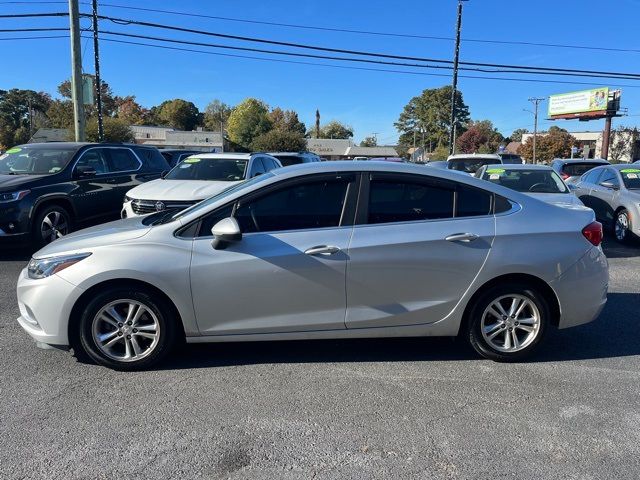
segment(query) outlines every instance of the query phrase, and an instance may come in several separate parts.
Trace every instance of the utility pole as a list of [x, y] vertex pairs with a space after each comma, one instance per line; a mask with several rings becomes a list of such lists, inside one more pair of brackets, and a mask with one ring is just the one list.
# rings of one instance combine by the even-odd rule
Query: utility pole
[[604, 160], [608, 160], [608, 157], [610, 141], [612, 121], [612, 117], [608, 114], [605, 120], [605, 128], [603, 133], [602, 150], [601, 155]]
[[451, 101], [451, 114], [450, 119], [451, 125], [449, 135], [449, 145], [450, 143], [449, 153], [454, 155], [455, 149], [455, 124], [456, 120], [455, 103], [457, 88], [460, 41], [463, 6], [462, 2], [467, 0], [458, 0], [457, 16], [456, 37], [454, 56]]
[[69, 0], [70, 37], [71, 41], [71, 60], [72, 72], [71, 85], [74, 114], [74, 123], [75, 141], [81, 142], [85, 140], [85, 124], [82, 85], [82, 69], [80, 36], [79, 13], [78, 0]]
[[28, 100], [28, 106], [29, 126], [29, 139], [31, 139], [33, 135], [33, 117], [32, 100], [30, 97]]
[[527, 99], [534, 105], [534, 123], [533, 146], [533, 164], [537, 164], [536, 149], [537, 134], [538, 118], [538, 112], [539, 104], [546, 99], [545, 98], [531, 97]]
[[104, 141], [103, 117], [102, 112], [101, 84], [99, 54], [98, 33], [98, 19], [97, 0], [92, 0], [93, 14], [92, 22], [93, 24], [93, 37], [94, 55], [95, 77], [96, 102], [98, 122], [98, 138], [100, 142]]

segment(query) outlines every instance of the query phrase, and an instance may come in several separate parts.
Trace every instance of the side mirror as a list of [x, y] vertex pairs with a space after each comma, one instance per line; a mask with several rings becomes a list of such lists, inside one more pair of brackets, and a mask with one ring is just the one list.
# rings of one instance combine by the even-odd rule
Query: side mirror
[[75, 170], [75, 177], [78, 178], [83, 178], [92, 177], [96, 175], [97, 175], [97, 171], [92, 167], [88, 166], [77, 166]]
[[615, 190], [619, 190], [619, 185], [615, 184], [612, 182], [605, 181], [600, 183], [600, 186], [610, 189]]
[[229, 217], [219, 221], [212, 227], [211, 232], [214, 238], [212, 242], [213, 249], [224, 249], [231, 243], [239, 241], [242, 239], [242, 234], [239, 226], [235, 218]]

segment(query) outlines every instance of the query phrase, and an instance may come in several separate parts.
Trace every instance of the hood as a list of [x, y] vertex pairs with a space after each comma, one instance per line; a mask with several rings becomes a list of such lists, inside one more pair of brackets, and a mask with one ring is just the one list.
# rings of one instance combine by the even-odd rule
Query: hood
[[0, 191], [7, 192], [14, 191], [17, 189], [24, 187], [29, 187], [35, 183], [40, 183], [37, 181], [49, 175], [12, 175], [0, 174]]
[[128, 197], [141, 200], [186, 201], [187, 200], [191, 201], [202, 200], [217, 194], [223, 190], [241, 182], [237, 181], [214, 181], [192, 180], [175, 180], [157, 179], [140, 185], [127, 192]]
[[44, 247], [33, 255], [34, 258], [40, 258], [69, 252], [90, 251], [94, 248], [103, 246], [126, 242], [144, 236], [150, 231], [151, 227], [142, 224], [143, 217], [133, 217], [128, 219], [119, 220], [88, 228], [72, 233], [61, 238]]

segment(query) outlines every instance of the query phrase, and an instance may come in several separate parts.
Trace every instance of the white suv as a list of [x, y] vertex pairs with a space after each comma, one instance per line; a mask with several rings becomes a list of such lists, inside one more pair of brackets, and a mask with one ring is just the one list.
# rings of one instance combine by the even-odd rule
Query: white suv
[[204, 153], [190, 156], [178, 164], [162, 178], [148, 182], [128, 191], [125, 197], [121, 214], [122, 219], [167, 210], [178, 210], [186, 208], [245, 180], [283, 166], [276, 158], [269, 155], [260, 153], [245, 154], [239, 153]]

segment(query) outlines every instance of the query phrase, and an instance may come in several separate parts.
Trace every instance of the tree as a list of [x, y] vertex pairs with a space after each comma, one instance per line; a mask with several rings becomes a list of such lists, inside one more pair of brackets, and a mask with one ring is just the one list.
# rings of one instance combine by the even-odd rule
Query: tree
[[[103, 116], [114, 116], [117, 110], [117, 102], [109, 85], [105, 82], [101, 80], [101, 90], [102, 112]], [[58, 93], [66, 99], [70, 100], [72, 99], [71, 80], [64, 80], [58, 87]], [[86, 118], [98, 115], [97, 114], [96, 98], [95, 79], [92, 83], [93, 89], [94, 105], [84, 105], [85, 114]]]
[[360, 143], [360, 147], [376, 147], [377, 145], [377, 139], [373, 136], [367, 136], [369, 137], [365, 137]]
[[199, 112], [196, 106], [191, 102], [181, 99], [175, 99], [162, 102], [154, 113], [157, 117], [158, 121], [166, 125], [179, 130], [192, 131], [198, 123], [199, 117]]
[[36, 92], [32, 90], [10, 89], [12, 90], [0, 90], [0, 144], [6, 147], [21, 143], [28, 141], [30, 137], [30, 133], [34, 133], [40, 127], [46, 125], [46, 116], [42, 115], [49, 107], [52, 101], [49, 95], [43, 92]]
[[[399, 143], [404, 146], [412, 146], [415, 138], [417, 145], [422, 143], [424, 137], [424, 145], [428, 150], [432, 146], [448, 145], [448, 139], [451, 128], [451, 86], [446, 86], [436, 89], [425, 89], [420, 96], [413, 97], [404, 108], [394, 125], [400, 134]], [[465, 132], [469, 121], [469, 110], [464, 101], [460, 91], [456, 91], [454, 104], [455, 108], [455, 121], [456, 135], [460, 137]]]
[[55, 128], [71, 128], [74, 123], [74, 117], [73, 104], [71, 100], [53, 100], [46, 113], [48, 118], [50, 127]]
[[230, 140], [242, 146], [247, 147], [252, 146], [253, 140], [272, 129], [272, 124], [268, 114], [268, 106], [263, 102], [254, 98], [247, 98], [235, 107], [228, 118], [227, 127], [227, 132]]
[[283, 110], [276, 106], [268, 115], [270, 121], [271, 121], [273, 129], [298, 133], [303, 136], [306, 132], [306, 127], [304, 123], [300, 121], [297, 113], [292, 110]]
[[[536, 149], [536, 157], [537, 161], [549, 161], [555, 158], [566, 158], [570, 157], [571, 151], [571, 147], [575, 145], [577, 140], [565, 130], [553, 125], [546, 134], [537, 134]], [[526, 159], [531, 161], [533, 158], [533, 137], [529, 137], [525, 143], [518, 148], [518, 153]]]
[[[104, 117], [103, 120], [104, 136], [104, 140], [108, 142], [134, 142], [134, 135], [129, 127], [128, 123], [121, 119], [109, 117]], [[97, 117], [89, 119], [86, 124], [86, 140], [90, 142], [99, 142]]]
[[[353, 137], [353, 128], [338, 121], [332, 120], [320, 128], [320, 138], [331, 139], [347, 139]], [[310, 138], [315, 138], [317, 132], [313, 131], [309, 132]]]
[[510, 141], [513, 142], [521, 142], [522, 140], [523, 134], [528, 133], [529, 133], [529, 130], [525, 128], [520, 128], [513, 131], [510, 137]]
[[630, 127], [620, 126], [611, 132], [608, 159], [611, 163], [620, 163], [625, 160], [625, 156], [630, 161], [634, 160], [634, 154], [633, 149], [639, 137], [639, 132], [637, 127]]
[[233, 109], [232, 107], [217, 99], [215, 99], [205, 108], [203, 119], [204, 127], [210, 131], [220, 131], [227, 123], [230, 115]]
[[449, 150], [447, 146], [442, 145], [433, 150], [433, 151], [429, 157], [430, 162], [431, 161], [440, 161], [447, 160], [447, 159], [449, 155]]
[[121, 97], [115, 96], [116, 106], [116, 116], [121, 120], [128, 125], [140, 125], [144, 124], [145, 120], [148, 115], [148, 111], [135, 101], [135, 96], [129, 96]]
[[290, 152], [298, 152], [306, 149], [306, 139], [301, 133], [288, 130], [277, 129], [273, 129], [260, 135], [253, 140], [251, 146], [254, 151], [267, 151]]
[[458, 150], [462, 153], [495, 153], [503, 140], [502, 136], [493, 125], [491, 121], [486, 120], [480, 121], [470, 121], [468, 130], [458, 137], [456, 143]]

